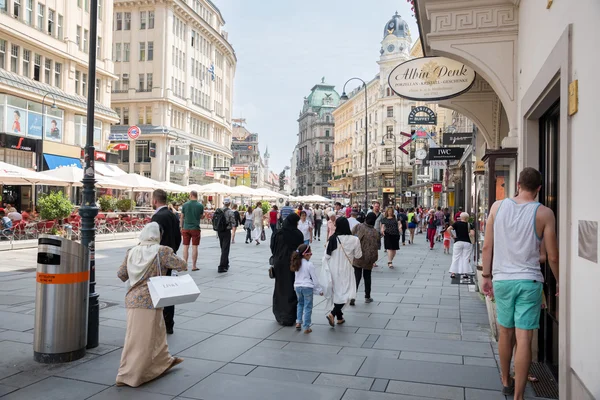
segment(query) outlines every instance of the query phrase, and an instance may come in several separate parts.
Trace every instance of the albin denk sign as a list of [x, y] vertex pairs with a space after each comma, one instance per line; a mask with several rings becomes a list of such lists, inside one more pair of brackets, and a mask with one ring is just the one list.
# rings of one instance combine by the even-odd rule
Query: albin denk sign
[[404, 62], [393, 69], [390, 74], [388, 80], [390, 86], [395, 93], [404, 98], [412, 100], [425, 101], [441, 100], [455, 97], [469, 90], [474, 83], [476, 76], [475, 70], [461, 62], [443, 57], [423, 57]]

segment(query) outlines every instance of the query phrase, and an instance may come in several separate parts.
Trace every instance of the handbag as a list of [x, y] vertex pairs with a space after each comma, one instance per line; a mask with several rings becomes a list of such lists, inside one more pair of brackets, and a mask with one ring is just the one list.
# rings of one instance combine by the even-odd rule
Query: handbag
[[340, 245], [340, 249], [341, 247], [342, 251], [346, 257], [346, 258], [349, 262], [352, 267], [353, 265], [353, 260], [350, 259], [350, 258], [345, 251], [341, 242], [338, 236], [337, 238], [338, 242]]
[[268, 273], [270, 278], [273, 279], [275, 278], [274, 261], [274, 257], [272, 254], [269, 259], [269, 263], [270, 267], [269, 266]]
[[190, 275], [172, 276], [162, 276], [159, 257], [157, 254], [158, 276], [149, 278], [148, 283], [148, 287], [154, 308], [161, 308], [174, 305], [194, 302], [200, 294], [200, 290]]

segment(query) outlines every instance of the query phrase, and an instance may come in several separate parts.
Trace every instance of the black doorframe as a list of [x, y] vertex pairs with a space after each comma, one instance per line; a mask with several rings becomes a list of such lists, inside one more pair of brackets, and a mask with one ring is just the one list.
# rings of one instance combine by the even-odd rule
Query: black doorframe
[[[560, 226], [558, 226], [558, 195], [560, 168], [559, 158], [560, 134], [560, 99], [550, 107], [539, 120], [539, 165], [543, 180], [539, 196], [539, 201], [554, 212], [557, 223], [556, 232], [559, 232]], [[542, 263], [541, 267], [544, 278], [544, 291], [546, 299], [546, 308], [542, 310], [538, 335], [539, 350], [538, 361], [545, 363], [558, 381], [558, 374], [559, 356], [558, 351], [559, 343], [558, 300], [556, 296], [556, 279], [547, 263]]]

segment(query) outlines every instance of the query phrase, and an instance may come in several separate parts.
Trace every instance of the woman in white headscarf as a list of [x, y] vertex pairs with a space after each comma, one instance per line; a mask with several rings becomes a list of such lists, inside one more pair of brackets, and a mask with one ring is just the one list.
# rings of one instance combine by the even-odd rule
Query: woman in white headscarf
[[125, 306], [127, 310], [127, 328], [120, 366], [116, 380], [117, 387], [127, 385], [133, 387], [137, 387], [158, 377], [169, 369], [183, 361], [183, 359], [171, 356], [168, 349], [166, 338], [166, 331], [162, 309], [154, 309], [147, 284], [150, 277], [166, 275], [168, 269], [183, 271], [187, 270], [187, 265], [185, 261], [174, 254], [173, 250], [169, 247], [160, 245], [161, 234], [159, 225], [154, 221], [145, 226], [141, 232], [138, 245], [129, 250], [123, 263], [120, 267], [117, 276], [123, 281], [129, 280], [130, 287], [125, 298]]

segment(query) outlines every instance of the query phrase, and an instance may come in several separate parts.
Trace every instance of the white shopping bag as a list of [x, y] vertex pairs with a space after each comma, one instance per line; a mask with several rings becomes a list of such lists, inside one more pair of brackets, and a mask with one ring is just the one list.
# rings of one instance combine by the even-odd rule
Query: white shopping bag
[[200, 290], [190, 275], [183, 275], [179, 276], [159, 276], [149, 278], [148, 286], [154, 308], [161, 308], [174, 305], [194, 302], [200, 294]]

